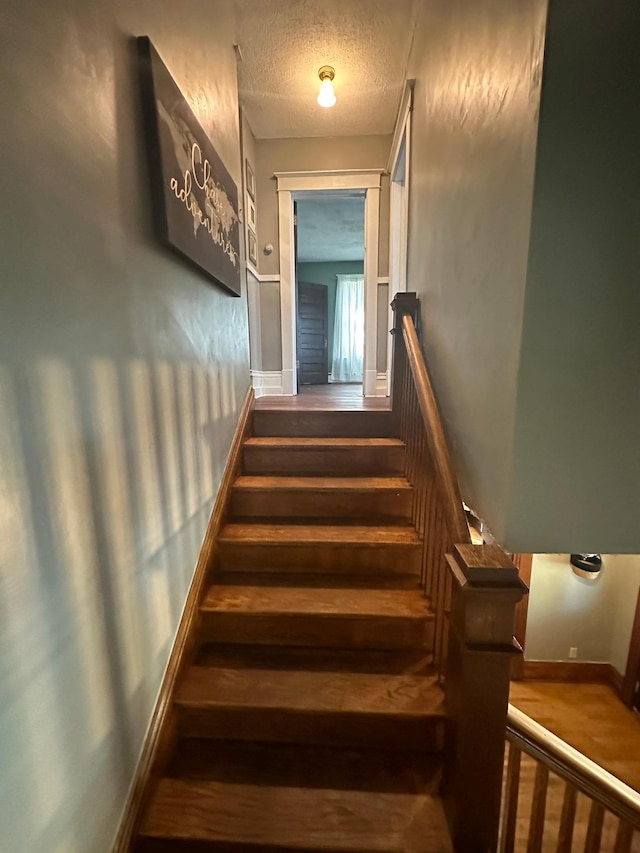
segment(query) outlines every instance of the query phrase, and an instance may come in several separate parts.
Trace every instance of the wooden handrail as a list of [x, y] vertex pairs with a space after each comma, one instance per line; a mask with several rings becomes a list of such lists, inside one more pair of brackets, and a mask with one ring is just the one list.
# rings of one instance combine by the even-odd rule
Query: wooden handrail
[[509, 704], [507, 720], [507, 740], [592, 799], [633, 826], [636, 830], [640, 830], [640, 794], [525, 714], [513, 706]]
[[445, 519], [452, 541], [459, 544], [467, 544], [471, 542], [470, 534], [463, 508], [461, 495], [454, 472], [448, 447], [433, 390], [419, 343], [413, 319], [406, 313], [403, 318], [403, 332], [408, 362], [413, 378], [420, 408], [426, 429], [427, 438], [441, 492]]
[[412, 520], [422, 543], [421, 582], [434, 614], [433, 661], [445, 690], [446, 729], [443, 786], [445, 809], [455, 849], [467, 853], [486, 853], [497, 848], [510, 666], [514, 654], [518, 653], [513, 641], [514, 609], [527, 590], [509, 556], [497, 545], [473, 545], [433, 388], [415, 328], [421, 305], [414, 292], [397, 293], [391, 306], [394, 310], [391, 414], [394, 434], [405, 443], [405, 474], [412, 488]]

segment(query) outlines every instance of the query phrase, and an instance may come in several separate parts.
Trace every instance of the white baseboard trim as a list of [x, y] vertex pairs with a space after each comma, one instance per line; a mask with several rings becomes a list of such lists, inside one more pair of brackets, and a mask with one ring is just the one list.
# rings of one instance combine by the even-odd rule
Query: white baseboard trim
[[263, 396], [279, 396], [283, 394], [282, 385], [282, 371], [262, 371], [250, 370], [251, 378], [256, 398]]
[[386, 371], [381, 373], [377, 373], [376, 380], [375, 397], [387, 397], [387, 375]]
[[363, 387], [363, 393], [365, 397], [376, 397], [377, 373], [375, 370], [364, 370]]

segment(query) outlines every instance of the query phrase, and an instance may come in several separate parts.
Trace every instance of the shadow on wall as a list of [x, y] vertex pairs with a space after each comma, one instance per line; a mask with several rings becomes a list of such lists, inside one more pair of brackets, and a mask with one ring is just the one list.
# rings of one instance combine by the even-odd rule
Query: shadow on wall
[[[24, 851], [105, 849], [100, 839], [113, 837], [184, 603], [235, 426], [237, 405], [231, 366], [211, 370], [202, 365], [134, 360], [121, 365], [100, 357], [79, 368], [57, 359], [40, 360], [32, 368], [0, 369], [0, 762], [0, 821], [3, 849]], [[92, 841], [81, 835], [79, 814], [90, 812]]]

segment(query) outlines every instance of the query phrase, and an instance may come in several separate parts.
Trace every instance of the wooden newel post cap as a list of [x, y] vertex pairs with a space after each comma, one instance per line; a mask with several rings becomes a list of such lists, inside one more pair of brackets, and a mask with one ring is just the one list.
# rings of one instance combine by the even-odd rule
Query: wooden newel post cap
[[479, 650], [514, 651], [513, 636], [515, 606], [528, 591], [526, 584], [520, 579], [518, 569], [500, 546], [487, 545], [477, 546], [464, 544], [454, 546], [454, 553], [446, 558], [454, 579], [452, 595], [451, 624], [467, 648], [475, 648]]
[[395, 328], [401, 329], [402, 325], [402, 317], [408, 314], [412, 315], [415, 321], [419, 309], [420, 301], [416, 296], [416, 292], [398, 292], [391, 303], [392, 310], [394, 311]]
[[416, 311], [419, 307], [420, 301], [417, 297], [416, 292], [400, 292], [395, 294], [395, 296], [391, 304], [392, 309], [396, 314], [407, 314]]

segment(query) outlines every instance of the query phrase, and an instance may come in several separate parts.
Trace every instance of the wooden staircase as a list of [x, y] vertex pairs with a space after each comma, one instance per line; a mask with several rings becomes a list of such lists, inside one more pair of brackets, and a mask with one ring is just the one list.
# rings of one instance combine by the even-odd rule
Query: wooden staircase
[[257, 409], [253, 414], [253, 435], [244, 442], [242, 469], [231, 490], [228, 519], [219, 536], [198, 620], [197, 654], [180, 679], [174, 698], [177, 729], [173, 752], [164, 775], [158, 780], [140, 826], [137, 849], [144, 851], [364, 851], [444, 853], [452, 848], [439, 794], [444, 728], [443, 694], [431, 662], [435, 621], [420, 587], [422, 542], [411, 522], [413, 491], [405, 476], [405, 446], [392, 435], [391, 411], [282, 411]]

